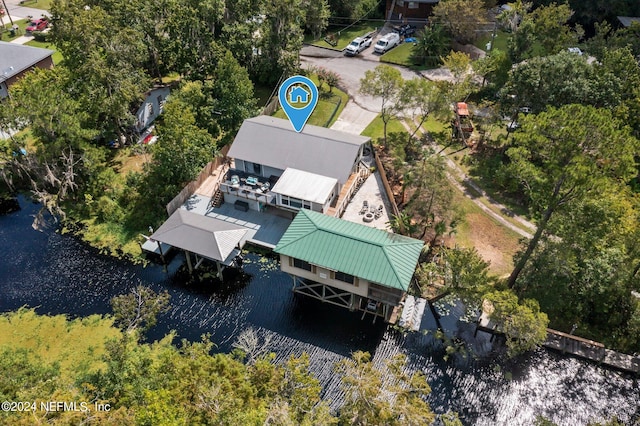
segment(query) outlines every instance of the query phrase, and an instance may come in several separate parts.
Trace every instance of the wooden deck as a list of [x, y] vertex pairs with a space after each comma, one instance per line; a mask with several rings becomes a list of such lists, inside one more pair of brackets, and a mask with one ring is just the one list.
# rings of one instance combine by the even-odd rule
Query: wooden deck
[[224, 177], [228, 168], [226, 165], [222, 165], [217, 168], [213, 170], [212, 174], [208, 176], [196, 190], [195, 194], [210, 198], [214, 195], [219, 186], [220, 182], [224, 181]]
[[[334, 207], [329, 207], [325, 213], [326, 215], [334, 217], [339, 217], [343, 211], [339, 211], [340, 206], [342, 206], [345, 202], [345, 198], [349, 197], [351, 195], [352, 186], [355, 185], [356, 181], [359, 177], [359, 173], [357, 172], [351, 174], [347, 181], [343, 186]], [[346, 203], [348, 203], [347, 199]]]

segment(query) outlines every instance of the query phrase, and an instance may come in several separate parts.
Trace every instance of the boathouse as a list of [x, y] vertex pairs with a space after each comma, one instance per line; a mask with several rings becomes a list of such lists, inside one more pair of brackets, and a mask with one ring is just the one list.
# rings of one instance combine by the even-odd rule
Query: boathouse
[[217, 274], [220, 279], [224, 267], [235, 265], [248, 236], [248, 229], [240, 225], [213, 218], [208, 217], [183, 209], [177, 209], [160, 227], [157, 231], [150, 236], [149, 241], [158, 245], [159, 250], [162, 250], [162, 244], [181, 249], [185, 252], [187, 265], [190, 272], [199, 267], [204, 260], [213, 261], [217, 267]]
[[308, 210], [301, 209], [273, 250], [280, 255], [281, 269], [292, 277], [294, 292], [312, 297], [322, 301], [355, 310], [370, 312], [389, 321], [395, 308], [399, 305], [410, 285], [424, 243], [419, 240], [391, 233]]

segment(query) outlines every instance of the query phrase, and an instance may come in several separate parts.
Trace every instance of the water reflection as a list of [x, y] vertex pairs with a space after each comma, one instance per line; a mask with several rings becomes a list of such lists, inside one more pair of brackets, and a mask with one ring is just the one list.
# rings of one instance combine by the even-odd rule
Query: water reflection
[[[638, 382], [630, 376], [601, 368], [595, 365], [541, 350], [509, 361], [495, 361], [459, 354], [444, 361], [445, 349], [432, 333], [403, 335], [387, 328], [379, 321], [372, 325], [370, 316], [361, 321], [359, 314], [292, 294], [290, 277], [279, 272], [274, 261], [254, 255], [248, 256], [244, 269], [250, 281], [222, 287], [218, 284], [189, 285], [176, 273], [184, 257], [176, 256], [165, 271], [159, 266], [143, 267], [103, 256], [70, 237], [57, 234], [50, 229], [42, 232], [31, 229], [31, 220], [38, 207], [21, 199], [22, 211], [0, 217], [0, 311], [10, 311], [23, 306], [38, 307], [37, 312], [75, 316], [110, 313], [109, 299], [139, 284], [170, 292], [172, 310], [162, 317], [148, 338], [157, 339], [174, 328], [180, 337], [195, 341], [208, 332], [220, 351], [229, 351], [234, 340], [244, 329], [254, 328], [281, 360], [306, 352], [310, 354], [311, 367], [324, 386], [324, 396], [332, 400], [335, 407], [340, 403], [339, 379], [333, 373], [332, 364], [356, 350], [371, 351], [378, 366], [396, 353], [407, 353], [410, 369], [424, 371], [433, 390], [428, 400], [436, 412], [458, 411], [466, 425], [531, 425], [537, 415], [542, 415], [561, 425], [578, 425], [615, 416], [629, 424], [640, 419]], [[473, 328], [457, 322], [455, 305], [442, 320], [444, 327], [473, 340]], [[479, 333], [473, 341], [478, 348], [486, 348], [489, 336]], [[428, 310], [423, 324], [434, 328], [435, 322]]]

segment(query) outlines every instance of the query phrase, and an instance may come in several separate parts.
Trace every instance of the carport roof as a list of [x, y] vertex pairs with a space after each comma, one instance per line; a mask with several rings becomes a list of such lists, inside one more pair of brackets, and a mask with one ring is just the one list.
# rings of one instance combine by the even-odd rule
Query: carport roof
[[157, 241], [194, 253], [204, 257], [225, 263], [243, 239], [248, 230], [242, 226], [194, 213], [184, 209], [177, 209], [150, 238]]

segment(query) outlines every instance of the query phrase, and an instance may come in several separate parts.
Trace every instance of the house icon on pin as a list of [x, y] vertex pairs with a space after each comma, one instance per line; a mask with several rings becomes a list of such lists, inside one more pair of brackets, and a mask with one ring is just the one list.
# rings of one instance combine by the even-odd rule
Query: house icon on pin
[[298, 86], [295, 86], [289, 93], [289, 99], [290, 103], [304, 103], [308, 102], [309, 94], [310, 96], [309, 92], [302, 88]]

